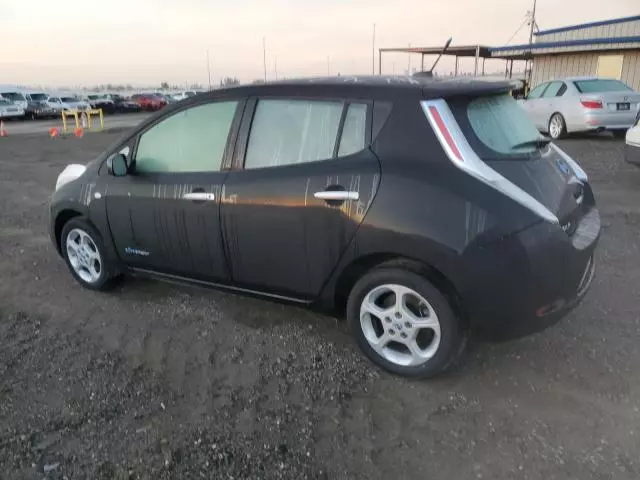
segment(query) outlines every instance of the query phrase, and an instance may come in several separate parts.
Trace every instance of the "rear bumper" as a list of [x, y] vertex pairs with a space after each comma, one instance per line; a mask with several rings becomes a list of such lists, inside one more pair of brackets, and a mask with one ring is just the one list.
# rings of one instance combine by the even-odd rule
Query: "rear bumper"
[[574, 234], [569, 237], [559, 226], [541, 222], [508, 238], [478, 249], [467, 262], [471, 267], [467, 273], [469, 281], [461, 294], [470, 317], [471, 327], [477, 336], [491, 340], [503, 340], [521, 337], [544, 329], [556, 323], [574, 308], [584, 297], [590, 286], [595, 273], [594, 253], [600, 234], [600, 219], [598, 211], [594, 208], [583, 217]]
[[625, 144], [625, 158], [626, 162], [634, 165], [640, 167], [640, 146], [631, 145], [629, 144]]
[[631, 110], [627, 112], [612, 112], [603, 109], [584, 112], [581, 120], [574, 130], [591, 130], [595, 129], [606, 130], [625, 130], [632, 127], [635, 123], [636, 116], [638, 112], [634, 110]]

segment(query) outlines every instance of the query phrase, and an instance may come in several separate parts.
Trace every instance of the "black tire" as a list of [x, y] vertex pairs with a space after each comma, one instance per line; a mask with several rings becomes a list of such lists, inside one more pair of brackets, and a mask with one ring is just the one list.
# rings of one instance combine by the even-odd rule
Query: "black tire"
[[[462, 321], [455, 313], [446, 297], [430, 282], [422, 276], [404, 268], [384, 267], [379, 267], [365, 274], [356, 284], [350, 293], [347, 305], [347, 319], [350, 331], [362, 352], [374, 363], [385, 370], [402, 376], [416, 378], [429, 378], [443, 373], [455, 365], [466, 349], [468, 336], [468, 330]], [[437, 316], [440, 324], [440, 343], [434, 355], [423, 363], [415, 366], [404, 366], [390, 361], [377, 353], [366, 338], [361, 324], [360, 315], [361, 305], [367, 294], [375, 288], [387, 284], [395, 284], [412, 289], [431, 305]]]
[[[90, 224], [85, 217], [79, 216], [71, 219], [65, 224], [61, 231], [60, 240], [62, 255], [73, 277], [84, 287], [93, 290], [104, 291], [113, 287], [118, 277], [118, 272], [111, 264], [108, 257], [101, 237], [97, 230]], [[101, 259], [100, 274], [98, 278], [92, 282], [83, 279], [73, 267], [69, 258], [66, 244], [68, 235], [75, 230], [80, 230], [87, 234], [93, 242]]]
[[612, 133], [614, 138], [619, 139], [625, 139], [626, 137], [627, 130], [613, 130]]
[[[559, 139], [565, 136], [567, 131], [566, 128], [566, 122], [562, 114], [555, 112], [550, 118], [548, 124], [548, 131], [549, 137], [555, 140]], [[552, 122], [559, 121], [561, 125], [559, 132], [555, 129], [552, 133]]]

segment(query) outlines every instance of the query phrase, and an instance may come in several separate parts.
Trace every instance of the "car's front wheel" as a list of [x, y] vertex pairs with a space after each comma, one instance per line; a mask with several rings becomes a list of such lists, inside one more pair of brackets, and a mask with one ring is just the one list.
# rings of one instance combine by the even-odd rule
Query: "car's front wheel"
[[64, 226], [61, 233], [60, 244], [64, 260], [75, 279], [84, 287], [95, 290], [105, 290], [111, 287], [116, 273], [109, 263], [101, 237], [91, 224], [82, 217], [75, 217], [68, 221]]
[[421, 275], [401, 268], [383, 268], [372, 270], [358, 281], [350, 294], [347, 307], [347, 316], [350, 330], [362, 352], [377, 365], [390, 372], [408, 377], [427, 378], [444, 372], [455, 363], [465, 349], [467, 341], [467, 332], [461, 320], [454, 312], [447, 299], [434, 285]]

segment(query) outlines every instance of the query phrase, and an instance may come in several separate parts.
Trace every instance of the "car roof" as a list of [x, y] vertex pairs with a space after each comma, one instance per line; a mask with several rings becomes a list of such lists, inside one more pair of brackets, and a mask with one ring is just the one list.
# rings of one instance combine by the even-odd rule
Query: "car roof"
[[219, 89], [204, 93], [204, 97], [214, 98], [241, 95], [245, 96], [286, 95], [302, 96], [306, 94], [331, 97], [331, 96], [361, 98], [391, 98], [404, 95], [419, 95], [425, 98], [438, 98], [462, 95], [478, 95], [505, 92], [518, 86], [515, 82], [507, 80], [483, 79], [479, 77], [452, 77], [448, 78], [403, 76], [336, 76], [334, 77], [317, 77], [283, 80], [258, 84], [244, 85]]

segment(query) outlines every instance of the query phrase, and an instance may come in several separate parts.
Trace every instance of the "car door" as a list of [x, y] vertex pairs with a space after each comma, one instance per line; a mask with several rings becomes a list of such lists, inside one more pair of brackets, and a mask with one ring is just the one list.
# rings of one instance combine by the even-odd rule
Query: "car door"
[[239, 287], [301, 300], [311, 300], [316, 296], [354, 236], [374, 197], [380, 180], [380, 164], [369, 147], [371, 136], [372, 103], [367, 101], [287, 98], [254, 98], [249, 102], [240, 132], [235, 157], [235, 169], [229, 173], [224, 185], [221, 209], [223, 232], [233, 281]]
[[545, 130], [547, 130], [549, 121], [553, 113], [559, 112], [562, 113], [562, 96], [567, 88], [563, 82], [559, 81], [554, 81], [549, 83], [548, 87], [544, 91], [538, 101], [539, 108], [538, 113], [540, 117], [540, 121]]
[[232, 141], [244, 100], [226, 99], [198, 104], [161, 117], [147, 128], [123, 150], [130, 157], [127, 175], [120, 177], [109, 176], [107, 188], [107, 214], [113, 240], [119, 257], [130, 267], [171, 274], [208, 281], [224, 281], [228, 279], [228, 272], [222, 244], [219, 217], [219, 205], [223, 182], [227, 174], [224, 167], [230, 163]]
[[540, 98], [550, 83], [543, 83], [532, 89], [523, 104], [523, 106], [527, 112], [529, 117], [540, 131], [546, 128], [541, 111], [542, 107]]

